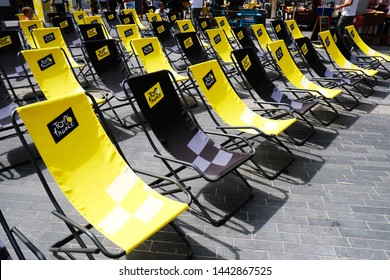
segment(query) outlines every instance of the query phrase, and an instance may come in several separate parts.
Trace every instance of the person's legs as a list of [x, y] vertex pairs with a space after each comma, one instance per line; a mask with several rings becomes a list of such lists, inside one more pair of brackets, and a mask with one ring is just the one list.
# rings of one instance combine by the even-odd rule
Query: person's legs
[[343, 38], [343, 41], [346, 47], [350, 50], [351, 46], [349, 42], [350, 39], [349, 38], [345, 31], [345, 27], [350, 25], [353, 24], [353, 23], [355, 16], [341, 16], [339, 19], [338, 24], [337, 22], [336, 30], [340, 37], [341, 38]]

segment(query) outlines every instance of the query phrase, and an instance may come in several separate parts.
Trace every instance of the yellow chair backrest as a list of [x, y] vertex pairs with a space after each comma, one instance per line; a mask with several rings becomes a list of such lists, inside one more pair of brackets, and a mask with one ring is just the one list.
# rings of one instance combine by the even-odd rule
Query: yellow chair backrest
[[159, 13], [149, 12], [150, 13], [146, 13], [147, 18], [149, 22], [160, 21], [162, 21], [163, 20], [160, 14]]
[[151, 188], [131, 170], [105, 132], [94, 112], [85, 94], [74, 94], [69, 96], [23, 106], [18, 111], [33, 140], [35, 145], [45, 164], [58, 186], [69, 201], [80, 214], [102, 234], [108, 239], [128, 253], [188, 208], [187, 204], [172, 200], [159, 194]]
[[251, 27], [259, 44], [263, 49], [264, 50], [268, 49], [267, 48], [267, 45], [272, 42], [272, 40], [269, 35], [264, 25], [262, 24], [255, 24], [251, 26]]
[[44, 23], [40, 20], [20, 20], [20, 25], [22, 29], [22, 31], [27, 41], [31, 48], [35, 48], [36, 47], [32, 37], [31, 32], [33, 29], [40, 28], [45, 28]]
[[354, 26], [355, 25], [351, 25], [346, 27], [346, 30], [354, 42], [363, 53], [368, 56], [383, 57], [381, 58], [385, 61], [390, 62], [390, 55], [387, 55], [377, 51], [368, 46], [362, 39], [356, 30]]
[[218, 16], [220, 17], [215, 17], [214, 19], [218, 26], [218, 27], [223, 29], [227, 36], [229, 40], [233, 40], [234, 39], [234, 35], [231, 29], [231, 27], [226, 17], [224, 16]]
[[[284, 120], [276, 120], [264, 118], [250, 109], [237, 94], [226, 77], [219, 63], [215, 60], [197, 64], [189, 67], [189, 68], [201, 91], [209, 104], [222, 120], [230, 126], [241, 127], [253, 127], [258, 129], [264, 133], [270, 135], [278, 135], [283, 131], [286, 124], [291, 124], [295, 122], [295, 118]], [[247, 128], [239, 130], [252, 134], [257, 134], [260, 132], [254, 129]]]
[[345, 57], [340, 51], [337, 46], [331, 33], [328, 29], [325, 31], [319, 32], [318, 36], [319, 35], [323, 44], [327, 51], [334, 61], [338, 66], [338, 67], [348, 69], [355, 70], [363, 73], [368, 76], [373, 76], [378, 73], [378, 70], [375, 70], [362, 68], [352, 63], [348, 60]]
[[87, 24], [100, 24], [102, 27], [105, 34], [106, 38], [112, 39], [112, 38], [109, 32], [106, 27], [105, 23], [102, 17], [103, 16], [97, 15], [93, 15], [95, 16], [85, 16], [84, 19], [84, 23]]
[[285, 20], [285, 23], [288, 29], [292, 35], [294, 39], [296, 39], [304, 37], [304, 36], [299, 27], [294, 19], [290, 19], [292, 20]]
[[221, 28], [214, 28], [212, 29], [208, 29], [205, 31], [210, 41], [213, 48], [218, 54], [225, 63], [233, 63], [232, 59], [231, 59], [230, 55], [233, 50], [233, 48], [229, 42], [229, 41], [223, 29]]
[[83, 65], [77, 63], [74, 59], [66, 44], [65, 40], [63, 38], [61, 31], [59, 27], [51, 27], [49, 28], [41, 28], [35, 29], [32, 31], [32, 35], [37, 48], [59, 47], [64, 51], [70, 62], [72, 67], [82, 67]]
[[72, 13], [73, 17], [75, 20], [77, 24], [82, 24], [86, 23], [84, 21], [84, 17], [88, 16], [87, 12], [83, 10], [81, 11], [73, 11]]
[[[309, 80], [301, 71], [297, 66], [290, 53], [284, 41], [282, 40], [278, 40], [268, 44], [268, 48], [271, 52], [278, 65], [285, 76], [296, 88], [302, 89], [317, 90], [323, 95], [328, 98], [333, 98], [338, 95], [342, 93], [342, 89], [330, 89], [322, 87]], [[321, 96], [317, 93], [313, 92], [314, 95]]]
[[141, 31], [143, 31], [147, 29], [142, 23], [139, 18], [137, 13], [135, 9], [123, 9], [123, 13], [126, 14], [131, 14], [133, 16], [134, 20], [135, 23], [137, 24]]
[[46, 48], [30, 50], [25, 50], [21, 52], [27, 63], [34, 77], [43, 93], [47, 99], [51, 99], [66, 96], [75, 93], [85, 93], [85, 90], [81, 86], [75, 77], [73, 72], [62, 49], [58, 47], [52, 47], [50, 48]]
[[196, 32], [195, 27], [193, 25], [192, 21], [188, 19], [183, 19], [185, 20], [176, 20], [176, 23], [180, 31], [180, 32], [184, 33], [185, 32]]
[[133, 52], [131, 48], [131, 42], [132, 40], [141, 38], [141, 34], [140, 33], [137, 25], [135, 24], [127, 24], [123, 25], [118, 25], [116, 26], [119, 37], [121, 39], [122, 43], [125, 48], [127, 52], [131, 53]]
[[[16, 16], [18, 20], [26, 20], [26, 18], [24, 14], [22, 13], [17, 13]], [[32, 20], [38, 20], [37, 16], [34, 14], [32, 18]]]

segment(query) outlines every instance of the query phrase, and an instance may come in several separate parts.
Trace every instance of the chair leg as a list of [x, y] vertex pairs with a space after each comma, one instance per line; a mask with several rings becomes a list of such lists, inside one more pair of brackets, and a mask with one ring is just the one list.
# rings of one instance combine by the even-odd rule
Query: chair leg
[[169, 223], [169, 224], [176, 232], [179, 236], [183, 242], [184, 242], [188, 249], [188, 252], [186, 256], [186, 259], [191, 259], [192, 257], [192, 246], [191, 244], [186, 237], [184, 232], [178, 227], [174, 221], [173, 221]]
[[289, 137], [297, 146], [301, 146], [305, 144], [308, 139], [315, 133], [315, 129], [314, 127], [308, 120], [304, 115], [296, 112], [300, 117], [303, 121], [304, 122], [309, 126], [310, 130], [304, 138], [299, 140], [295, 137], [292, 137], [286, 130], [285, 132]]
[[329, 107], [334, 113], [335, 114], [333, 118], [326, 122], [321, 119], [313, 110], [310, 110], [310, 111], [312, 114], [322, 125], [327, 126], [329, 125], [335, 120], [339, 117], [339, 113], [338, 112], [330, 103], [327, 99], [323, 98], [320, 100], [323, 101], [327, 107]]
[[338, 102], [338, 104], [346, 110], [348, 111], [352, 111], [355, 108], [360, 104], [360, 102], [352, 92], [344, 86], [342, 86], [343, 90], [354, 100], [353, 104], [350, 106], [345, 106], [344, 102], [339, 101], [337, 98], [333, 98]]

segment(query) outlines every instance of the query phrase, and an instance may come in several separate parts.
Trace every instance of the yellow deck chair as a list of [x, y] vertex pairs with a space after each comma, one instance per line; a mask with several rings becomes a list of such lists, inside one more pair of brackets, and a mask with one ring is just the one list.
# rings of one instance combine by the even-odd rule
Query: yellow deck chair
[[[118, 258], [130, 253], [134, 249], [169, 223], [177, 231], [184, 242], [186, 242], [184, 235], [175, 224], [171, 223], [174, 219], [188, 208], [188, 204], [170, 199], [162, 195], [146, 184], [131, 168], [124, 159], [118, 145], [108, 135], [96, 115], [85, 94], [80, 93], [24, 106], [17, 110], [25, 125], [45, 165], [63, 194], [89, 225], [82, 225], [70, 219], [51, 190], [56, 186], [49, 186], [37, 164], [35, 166], [39, 177], [55, 209], [52, 213], [67, 225], [71, 234], [65, 238], [55, 243], [50, 249], [56, 257], [62, 259], [76, 257], [78, 253], [86, 254], [90, 260], [94, 258], [93, 254], [101, 253], [110, 258]], [[108, 249], [103, 242], [103, 236], [120, 248]], [[87, 245], [80, 239], [80, 234], [91, 241]], [[91, 226], [99, 232], [98, 236], [92, 231]], [[152, 176], [156, 179], [164, 179], [161, 177]], [[143, 171], [144, 175], [152, 175]], [[100, 112], [99, 119], [103, 116]], [[67, 245], [72, 241], [72, 246]]]
[[66, 55], [69, 60], [72, 67], [81, 69], [85, 67], [86, 63], [78, 63], [74, 58], [69, 50], [63, 37], [61, 31], [59, 27], [50, 27], [46, 28], [38, 28], [32, 30], [32, 36], [34, 41], [37, 48], [58, 47], [62, 48]]
[[379, 70], [370, 69], [366, 69], [358, 66], [354, 64], [345, 58], [338, 48], [329, 30], [324, 31], [318, 33], [324, 46], [328, 54], [331, 61], [335, 63], [338, 67], [347, 70], [351, 70], [351, 72], [356, 72], [364, 75], [368, 77], [372, 78], [376, 81], [375, 75], [378, 74]]
[[269, 44], [268, 43], [268, 48], [282, 73], [293, 86], [298, 89], [303, 89], [309, 91], [313, 95], [319, 98], [319, 100], [326, 104], [334, 113], [334, 117], [327, 121], [323, 121], [319, 117], [315, 115], [320, 122], [324, 125], [328, 125], [334, 121], [339, 115], [338, 112], [330, 102], [330, 100], [338, 101], [337, 97], [344, 92], [339, 88], [329, 88], [323, 87], [312, 81], [307, 78], [301, 71], [296, 64], [285, 43], [283, 40], [278, 40]]
[[[86, 92], [77, 80], [74, 72], [70, 65], [65, 53], [60, 47], [52, 47], [50, 48], [46, 48], [30, 50], [23, 50], [21, 53], [26, 61], [33, 75], [46, 99], [52, 99], [67, 96], [73, 94]], [[99, 104], [103, 104], [108, 100], [103, 92], [99, 91], [103, 98], [96, 98], [96, 100]]]
[[135, 22], [139, 28], [141, 32], [151, 31], [151, 28], [144, 25], [143, 24], [139, 18], [137, 13], [135, 9], [123, 9], [123, 13], [126, 14], [130, 14], [132, 15]]
[[268, 32], [263, 24], [254, 24], [250, 26], [255, 36], [256, 40], [263, 51], [267, 51], [267, 45], [272, 42], [272, 40]]
[[[261, 168], [263, 174], [270, 179], [274, 179], [291, 163], [293, 158], [290, 150], [277, 137], [298, 120], [289, 112], [283, 109], [279, 112], [284, 112], [287, 117], [286, 119], [275, 119], [263, 117], [248, 107], [244, 101], [240, 98], [226, 76], [217, 60], [211, 60], [206, 62], [194, 65], [188, 67], [189, 76], [194, 79], [200, 91], [199, 96], [204, 101], [203, 95], [207, 101], [206, 107], [211, 106], [212, 110], [218, 115], [221, 120], [232, 128], [236, 128], [240, 131], [251, 135], [250, 139], [258, 136], [262, 136], [275, 142], [292, 156], [287, 164], [273, 174], [266, 172]], [[224, 126], [217, 122], [216, 123], [217, 126]], [[209, 111], [214, 121], [213, 114]]]
[[189, 19], [184, 19], [182, 20], [176, 20], [176, 23], [178, 27], [180, 32], [182, 33], [187, 32], [196, 32], [196, 30], [191, 20]]
[[36, 48], [35, 43], [32, 37], [31, 32], [33, 29], [40, 28], [45, 28], [45, 27], [44, 23], [40, 20], [20, 20], [20, 25], [26, 41], [30, 48]]
[[205, 31], [210, 42], [210, 44], [221, 59], [223, 63], [228, 64], [234, 64], [230, 55], [233, 50], [234, 50], [227, 37], [226, 34], [222, 28], [212, 28], [214, 29], [209, 29]]
[[[383, 63], [390, 62], [390, 55], [387, 55], [377, 51], [373, 49], [365, 43], [356, 30], [354, 26], [355, 25], [351, 25], [346, 27], [346, 30], [348, 34], [353, 41], [359, 49], [363, 54], [370, 57], [374, 60], [378, 61], [380, 63], [380, 67], [388, 73], [390, 73], [389, 69], [382, 64]], [[389, 77], [388, 75], [387, 78]]]
[[230, 41], [235, 42], [235, 39], [233, 31], [232, 32], [231, 27], [226, 17], [224, 16], [217, 16], [219, 17], [215, 17], [214, 19], [217, 24], [218, 27], [223, 29], [226, 34], [226, 35], [229, 40]]
[[301, 31], [294, 18], [289, 20], [285, 20], [285, 23], [293, 38], [295, 39], [305, 37]]
[[163, 19], [162, 20], [161, 14], [153, 12], [148, 12], [147, 14], [146, 12], [146, 17], [148, 21], [149, 22], [158, 21], [162, 21]]
[[72, 13], [73, 17], [78, 25], [80, 24], [84, 24], [85, 23], [84, 21], [84, 17], [88, 16], [87, 12], [84, 10], [80, 10], [82, 11], [73, 11]]
[[103, 16], [97, 15], [93, 15], [95, 16], [85, 16], [84, 19], [84, 23], [87, 24], [101, 24], [104, 32], [106, 36], [107, 39], [113, 39], [109, 31], [108, 30], [106, 25], [102, 17]]
[[131, 41], [135, 39], [140, 39], [141, 37], [138, 27], [136, 24], [127, 24], [123, 25], [117, 25], [116, 28], [119, 37], [126, 52], [131, 55], [133, 51], [131, 47]]

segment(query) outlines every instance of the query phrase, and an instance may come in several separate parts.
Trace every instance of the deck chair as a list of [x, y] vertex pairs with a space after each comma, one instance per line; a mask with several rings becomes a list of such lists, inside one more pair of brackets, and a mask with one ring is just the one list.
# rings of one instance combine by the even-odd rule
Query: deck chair
[[[269, 140], [281, 150], [288, 154], [286, 161], [278, 170], [267, 171], [264, 167], [261, 167], [257, 161], [251, 160], [256, 167], [266, 178], [271, 180], [276, 178], [293, 162], [294, 158], [291, 150], [277, 137], [289, 127], [296, 122], [296, 118], [288, 111], [280, 108], [272, 109], [269, 113], [277, 111], [286, 118], [275, 119], [264, 117], [251, 109], [239, 97], [217, 60], [213, 60], [188, 67], [189, 75], [193, 82], [199, 86], [196, 88], [200, 98], [205, 106], [210, 116], [215, 123], [217, 127], [222, 129], [225, 133], [230, 129], [240, 130], [240, 134], [245, 133], [250, 136], [246, 139], [251, 140], [260, 136]], [[222, 120], [223, 124], [218, 121], [214, 113]]]
[[117, 25], [121, 24], [120, 19], [119, 21], [118, 15], [116, 11], [104, 11], [103, 14], [103, 16], [106, 22], [106, 26], [108, 27], [109, 31], [114, 30], [116, 29], [116, 25]]
[[167, 21], [150, 21], [153, 31], [154, 35], [158, 38], [161, 44], [167, 53], [168, 57], [171, 53], [181, 54], [181, 50], [178, 46], [177, 41], [176, 41]]
[[72, 49], [79, 48], [81, 43], [81, 38], [79, 32], [77, 31], [75, 23], [73, 17], [68, 16], [66, 17], [57, 17], [52, 19], [52, 23], [53, 27], [59, 27], [61, 30], [64, 39], [68, 47], [70, 48], [70, 49], [72, 53]]
[[295, 20], [296, 19], [288, 19], [290, 20], [285, 20], [286, 28], [287, 26], [288, 30], [293, 38], [295, 40], [299, 38], [305, 37], [301, 31], [298, 25]]
[[247, 27], [232, 27], [232, 30], [236, 39], [239, 43], [242, 48], [247, 47], [249, 47], [253, 49], [260, 57], [266, 52], [262, 52], [255, 44], [251, 36], [248, 31]]
[[148, 12], [147, 14], [146, 12], [146, 17], [148, 22], [150, 23], [156, 21], [161, 21], [163, 20], [161, 16], [161, 14], [153, 12]]
[[109, 39], [108, 35], [103, 25], [98, 23], [95, 23], [91, 24], [81, 24], [78, 26], [78, 30], [79, 30], [81, 35], [82, 41], [96, 40]]
[[[25, 254], [23, 252], [19, 244], [19, 242], [23, 243], [36, 257], [39, 260], [46, 260], [46, 258], [42, 252], [27, 238], [25, 234], [16, 227], [10, 227], [3, 214], [0, 209], [0, 223], [15, 253], [19, 260], [26, 260]], [[1, 260], [11, 260], [12, 258], [8, 251], [3, 245], [0, 239], [0, 254]]]
[[175, 36], [185, 56], [189, 61], [192, 65], [207, 61], [213, 59], [213, 57], [210, 57], [201, 42], [196, 32], [186, 32], [184, 33], [179, 33], [175, 34]]
[[143, 67], [146, 73], [150, 73], [159, 71], [166, 70], [172, 73], [176, 81], [180, 84], [182, 89], [194, 100], [195, 104], [197, 104], [197, 102], [190, 91], [191, 83], [189, 77], [178, 72], [173, 68], [169, 61], [166, 57], [158, 40], [156, 37], [150, 37], [137, 39], [132, 40], [131, 45], [133, 52], [137, 55], [137, 59], [138, 65], [140, 69]]
[[[151, 28], [144, 25], [139, 18], [137, 13], [135, 9], [123, 9], [123, 14], [126, 15], [131, 15], [133, 19], [135, 24], [137, 24], [137, 25], [140, 30], [141, 34], [145, 35], [146, 36], [150, 36], [152, 32]], [[121, 22], [123, 23], [121, 24], [127, 24], [125, 23]], [[128, 22], [131, 23], [133, 22]]]
[[387, 75], [382, 75], [383, 79], [388, 79], [390, 76], [390, 70], [382, 63], [386, 63], [390, 62], [390, 55], [384, 54], [373, 49], [366, 44], [360, 36], [353, 25], [351, 25], [346, 27], [346, 29], [347, 33], [358, 49], [365, 55], [371, 59], [377, 62], [380, 69], [381, 69], [388, 73]]
[[[313, 45], [310, 39], [306, 37], [302, 37], [295, 40], [299, 49], [299, 50], [309, 66], [308, 71], [314, 78], [315, 76], [312, 72], [314, 71], [318, 77], [317, 81], [326, 87], [340, 87], [344, 90], [349, 94], [353, 96], [349, 89], [350, 87], [354, 88], [365, 97], [368, 97], [373, 91], [372, 86], [363, 79], [362, 75], [348, 70], [344, 70], [339, 68], [330, 68], [322, 62], [322, 61], [315, 50]], [[370, 90], [368, 94], [365, 93], [359, 89], [357, 85], [362, 82], [366, 84]]]
[[88, 13], [84, 10], [80, 10], [82, 11], [74, 11], [73, 10], [72, 15], [74, 19], [77, 24], [78, 25], [86, 23], [84, 21], [84, 17], [88, 16]]
[[85, 24], [101, 24], [102, 28], [106, 35], [107, 40], [108, 39], [112, 39], [112, 37], [108, 29], [107, 28], [106, 24], [103, 19], [102, 16], [98, 15], [93, 15], [95, 16], [88, 16], [84, 17], [84, 20]]
[[284, 21], [280, 20], [274, 20], [270, 22], [275, 35], [279, 40], [283, 40], [285, 42], [286, 46], [288, 46], [290, 50], [295, 51], [296, 51], [296, 48], [294, 40], [286, 25]]
[[[85, 41], [83, 45], [90, 62], [104, 86], [111, 91], [112, 95], [121, 103], [114, 108], [122, 107], [128, 105], [127, 98], [124, 93], [122, 87], [122, 81], [132, 76], [130, 69], [125, 61], [124, 54], [121, 52], [120, 47], [114, 39], [107, 39], [105, 40], [97, 40]], [[131, 128], [137, 125], [133, 123], [126, 125], [126, 121], [119, 118], [118, 120], [123, 127], [127, 128]]]
[[[330, 102], [330, 100], [335, 100], [337, 101], [336, 97], [342, 93], [342, 89], [331, 89], [323, 87], [314, 82], [309, 80], [301, 71], [296, 64], [286, 45], [283, 40], [278, 40], [267, 45], [268, 48], [280, 70], [282, 75], [296, 88], [302, 88], [309, 91], [320, 99], [321, 103], [327, 106], [330, 110], [334, 112], [334, 116], [327, 122], [322, 120], [318, 116], [317, 118], [322, 124], [326, 126], [331, 124], [339, 115], [338, 111], [335, 108]], [[283, 78], [283, 81], [287, 87], [289, 86], [287, 82]], [[312, 113], [316, 116], [316, 114]]]
[[[254, 101], [263, 107], [266, 103], [278, 108], [284, 108], [296, 115], [309, 127], [309, 132], [301, 139], [290, 137], [297, 145], [302, 145], [314, 134], [315, 130], [313, 126], [304, 115], [314, 108], [319, 102], [316, 97], [307, 92], [300, 96], [297, 95], [303, 91], [285, 90], [280, 89], [268, 76], [259, 58], [254, 50], [248, 46], [232, 52], [232, 56], [234, 63], [241, 69], [240, 73], [244, 76], [246, 81], [250, 84], [251, 89], [248, 90]], [[259, 98], [261, 98], [264, 102], [259, 101]]]
[[[19, 108], [15, 113], [20, 115], [23, 120], [34, 143], [43, 161], [56, 183], [67, 199], [88, 224], [83, 225], [70, 218], [62, 207], [52, 190], [56, 186], [47, 182], [42, 172], [41, 166], [31, 157], [32, 162], [43, 186], [54, 207], [52, 214], [64, 222], [71, 234], [49, 247], [57, 259], [75, 259], [75, 254], [83, 254], [90, 259], [94, 259], [94, 255], [100, 253], [109, 258], [119, 258], [130, 252], [167, 224], [171, 224], [186, 244], [190, 246], [183, 233], [172, 221], [188, 208], [189, 198], [183, 203], [163, 196], [149, 186], [133, 171], [124, 158], [119, 146], [112, 137], [102, 114], [98, 112], [96, 105], [92, 108], [90, 100], [84, 93], [80, 93], [41, 102]], [[103, 242], [102, 237], [107, 239], [120, 248], [108, 249]], [[20, 135], [21, 140], [27, 150], [31, 152], [24, 136]], [[83, 241], [82, 236], [89, 239], [88, 245]], [[92, 229], [98, 230], [98, 236]], [[141, 174], [151, 175], [145, 171]], [[71, 241], [73, 245], [69, 246]]]
[[192, 20], [188, 19], [184, 19], [182, 20], [178, 20], [177, 19], [176, 24], [180, 32], [196, 32], [196, 30], [192, 22]]
[[40, 28], [45, 28], [44, 23], [40, 20], [21, 20], [20, 23], [21, 28], [24, 36], [25, 38], [25, 48], [36, 48], [35, 44], [32, 37], [31, 32], [33, 29]]
[[203, 35], [205, 34], [205, 30], [214, 28], [214, 26], [213, 22], [211, 18], [205, 18], [199, 17], [201, 18], [196, 19], [197, 24], [197, 28]]
[[176, 26], [176, 21], [181, 19], [181, 15], [180, 12], [170, 12], [172, 11], [168, 12], [168, 21], [169, 19], [171, 29], [175, 32], [179, 32], [177, 25]]
[[[140, 33], [137, 25], [135, 24], [122, 24], [116, 26], [116, 30], [119, 38], [120, 39], [122, 48], [128, 59], [127, 58], [128, 61], [134, 56], [133, 51], [131, 47], [131, 42], [132, 40], [141, 38], [141, 33]], [[137, 68], [134, 66], [133, 64], [133, 68]]]
[[218, 27], [219, 28], [223, 29], [227, 37], [231, 43], [235, 43], [235, 40], [234, 35], [231, 29], [231, 27], [226, 17], [224, 16], [217, 16], [219, 17], [214, 17], [214, 21], [215, 21]]
[[217, 58], [218, 57], [219, 57], [221, 62], [225, 64], [230, 65], [234, 63], [231, 59], [230, 54], [234, 49], [232, 45], [230, 43], [226, 34], [222, 28], [213, 28], [215, 29], [210, 29], [206, 30], [206, 33], [209, 39], [210, 44], [212, 47]]
[[330, 61], [334, 67], [342, 68], [354, 72], [364, 75], [364, 78], [369, 78], [373, 79], [373, 85], [377, 84], [377, 78], [374, 76], [377, 75], [379, 71], [378, 70], [362, 68], [354, 64], [345, 58], [337, 47], [337, 46], [329, 30], [319, 32], [320, 39], [326, 50], [326, 52]]
[[120, 22], [122, 25], [129, 24], [136, 24], [138, 28], [139, 28], [134, 19], [132, 15], [133, 14], [119, 14], [118, 17], [120, 21]]
[[[7, 87], [12, 94], [14, 100], [20, 105], [25, 101], [32, 98], [39, 102], [40, 99], [36, 90], [36, 82], [32, 81], [26, 85], [23, 80], [27, 79], [28, 77], [32, 77], [31, 71], [30, 71], [26, 62], [18, 60], [18, 53], [24, 49], [22, 36], [19, 31], [15, 30], [8, 30], [4, 31], [0, 31], [0, 71], [1, 75], [4, 79]], [[33, 96], [27, 97], [23, 97], [17, 94], [17, 89], [23, 88], [27, 88], [30, 87], [33, 94]], [[23, 70], [23, 63], [26, 71]]]
[[[170, 72], [164, 70], [131, 78], [125, 81], [124, 86], [128, 86], [133, 94], [139, 109], [133, 108], [138, 115], [142, 113], [155, 138], [145, 124], [143, 126], [144, 130], [157, 158], [161, 159], [164, 164], [169, 170], [169, 175], [181, 183], [186, 190], [193, 180], [204, 179], [208, 182], [219, 182], [229, 174], [237, 175], [242, 181], [246, 191], [244, 199], [240, 196], [241, 201], [226, 214], [219, 218], [214, 209], [204, 206], [197, 194], [190, 190], [192, 200], [202, 213], [197, 213], [196, 208], [193, 213], [215, 226], [220, 226], [226, 223], [252, 196], [252, 187], [241, 174], [238, 169], [243, 164], [253, 157], [254, 149], [249, 145], [242, 151], [224, 148], [209, 137], [216, 134], [202, 130], [191, 111], [181, 102], [182, 94], [177, 85], [174, 78]], [[243, 139], [234, 137], [239, 143], [250, 144]], [[224, 139], [230, 140], [229, 136], [216, 133]], [[179, 172], [190, 169], [194, 172], [184, 174]], [[225, 183], [232, 182], [226, 179]], [[175, 191], [170, 189], [166, 191]]]

